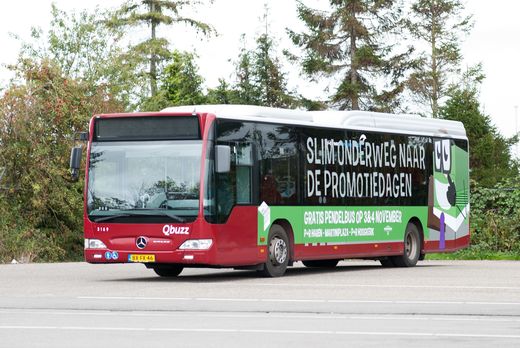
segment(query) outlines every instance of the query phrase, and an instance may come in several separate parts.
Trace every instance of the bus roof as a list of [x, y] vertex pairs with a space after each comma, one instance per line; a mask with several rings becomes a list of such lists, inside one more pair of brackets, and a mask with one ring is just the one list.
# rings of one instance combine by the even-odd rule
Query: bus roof
[[160, 112], [181, 113], [212, 113], [218, 118], [296, 125], [301, 125], [315, 127], [342, 128], [347, 129], [368, 130], [384, 132], [458, 138], [467, 139], [464, 127], [462, 122], [421, 117], [417, 115], [381, 113], [364, 111], [311, 111], [244, 105], [197, 105], [193, 106], [168, 107]]

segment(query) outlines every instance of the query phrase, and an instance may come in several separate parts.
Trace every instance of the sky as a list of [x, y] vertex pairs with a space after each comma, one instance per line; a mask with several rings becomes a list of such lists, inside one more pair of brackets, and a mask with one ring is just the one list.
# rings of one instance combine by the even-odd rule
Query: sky
[[[514, 108], [520, 105], [520, 22], [517, 17], [520, 12], [520, 1], [506, 0], [466, 0], [466, 12], [473, 15], [475, 25], [470, 35], [464, 38], [462, 52], [465, 58], [464, 65], [469, 67], [481, 61], [486, 77], [480, 90], [480, 100], [484, 112], [491, 116], [492, 121], [503, 135], [510, 136], [520, 129], [520, 122]], [[220, 76], [228, 80], [233, 70], [232, 60], [236, 58], [241, 47], [253, 48], [255, 36], [264, 32], [266, 28], [261, 18], [264, 12], [264, 2], [269, 6], [269, 33], [278, 38], [277, 45], [279, 50], [293, 48], [284, 29], [290, 27], [296, 30], [304, 28], [296, 15], [296, 0], [215, 0], [213, 5], [200, 7], [193, 12], [193, 17], [212, 24], [218, 32], [218, 36], [207, 39], [200, 38], [190, 29], [180, 26], [160, 32], [174, 42], [176, 48], [197, 52], [201, 76], [205, 77], [207, 87], [216, 87]], [[47, 28], [50, 21], [50, 8], [52, 0], [22, 0], [20, 1], [4, 1], [0, 10], [0, 40], [2, 47], [0, 54], [0, 85], [5, 85], [11, 76], [4, 65], [15, 62], [19, 49], [19, 42], [11, 37], [10, 33], [16, 34], [22, 38], [29, 39], [31, 26]], [[95, 8], [115, 8], [121, 4], [123, 0], [54, 0], [59, 9], [68, 11]], [[327, 83], [313, 84], [300, 77], [298, 70], [289, 68], [289, 87], [308, 97], [324, 96], [323, 89], [327, 87]], [[313, 6], [327, 4], [322, 0], [305, 0], [304, 3]], [[246, 34], [246, 40], [244, 44], [240, 41], [242, 34]]]

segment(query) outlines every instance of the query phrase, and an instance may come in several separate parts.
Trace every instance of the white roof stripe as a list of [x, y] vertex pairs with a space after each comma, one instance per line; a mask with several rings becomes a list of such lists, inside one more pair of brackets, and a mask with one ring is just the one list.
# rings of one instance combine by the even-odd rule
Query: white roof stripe
[[464, 127], [461, 122], [438, 119], [426, 118], [415, 115], [381, 113], [362, 111], [309, 111], [242, 105], [198, 105], [194, 106], [188, 106], [170, 107], [162, 110], [162, 112], [201, 113], [212, 113], [218, 118], [301, 125], [316, 127], [323, 127], [398, 133], [431, 136], [438, 136], [467, 139]]

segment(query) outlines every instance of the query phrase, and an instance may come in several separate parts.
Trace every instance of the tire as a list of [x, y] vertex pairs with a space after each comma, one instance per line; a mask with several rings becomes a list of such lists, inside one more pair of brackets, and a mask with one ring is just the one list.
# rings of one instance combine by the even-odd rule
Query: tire
[[404, 250], [403, 255], [391, 257], [392, 262], [398, 267], [412, 267], [416, 265], [420, 256], [421, 252], [421, 239], [419, 231], [416, 225], [412, 223], [408, 223], [405, 234], [404, 241]]
[[279, 225], [273, 224], [269, 232], [267, 260], [261, 272], [265, 277], [279, 277], [284, 275], [289, 264], [290, 252], [290, 246], [286, 231]]
[[328, 260], [310, 260], [302, 261], [302, 262], [306, 267], [313, 268], [335, 268], [340, 260], [336, 259], [330, 259]]
[[387, 257], [379, 260], [382, 266], [385, 267], [395, 267], [395, 265], [393, 261], [392, 257]]
[[164, 265], [153, 267], [154, 272], [161, 277], [175, 277], [179, 275], [182, 271], [183, 270], [183, 266], [175, 264], [170, 264], [172, 265]]

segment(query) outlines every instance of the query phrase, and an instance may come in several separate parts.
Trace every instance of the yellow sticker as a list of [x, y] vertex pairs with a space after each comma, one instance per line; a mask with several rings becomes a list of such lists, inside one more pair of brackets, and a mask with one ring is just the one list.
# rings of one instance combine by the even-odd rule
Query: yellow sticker
[[128, 256], [128, 261], [131, 262], [155, 262], [155, 255], [151, 254], [131, 254], [129, 255]]

